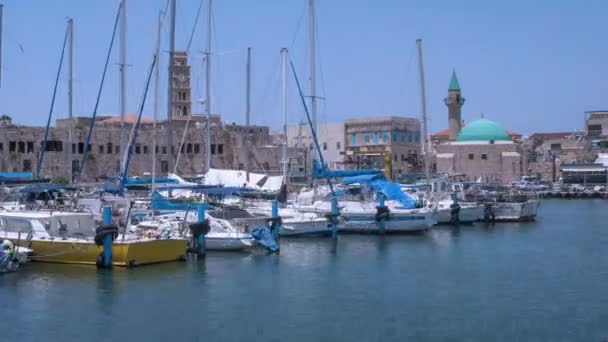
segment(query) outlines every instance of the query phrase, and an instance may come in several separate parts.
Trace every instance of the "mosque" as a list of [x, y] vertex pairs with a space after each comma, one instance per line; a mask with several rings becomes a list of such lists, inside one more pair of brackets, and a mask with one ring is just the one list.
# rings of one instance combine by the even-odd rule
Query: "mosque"
[[444, 101], [448, 109], [448, 118], [449, 128], [434, 134], [431, 138], [436, 155], [435, 172], [456, 176], [464, 180], [495, 182], [505, 184], [511, 183], [513, 179], [521, 176], [525, 168], [520, 134], [506, 130], [499, 123], [483, 118], [464, 125], [461, 116], [461, 108], [466, 101], [462, 96], [458, 79], [455, 72], [453, 72], [448, 91], [448, 96]]

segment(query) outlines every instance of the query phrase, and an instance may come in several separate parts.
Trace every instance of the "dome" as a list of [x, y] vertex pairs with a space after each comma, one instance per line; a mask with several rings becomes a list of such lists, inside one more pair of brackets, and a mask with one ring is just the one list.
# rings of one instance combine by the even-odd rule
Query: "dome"
[[511, 141], [510, 137], [504, 128], [499, 124], [490, 120], [484, 119], [482, 119], [471, 122], [464, 127], [459, 134], [456, 140], [457, 142], [470, 141], [488, 141], [492, 140], [497, 141]]

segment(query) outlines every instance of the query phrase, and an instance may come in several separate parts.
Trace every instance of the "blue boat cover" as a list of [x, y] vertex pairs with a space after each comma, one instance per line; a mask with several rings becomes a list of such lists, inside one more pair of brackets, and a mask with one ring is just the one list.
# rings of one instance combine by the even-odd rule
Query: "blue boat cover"
[[0, 178], [33, 178], [33, 174], [30, 172], [0, 172]]
[[273, 237], [272, 233], [268, 227], [264, 226], [259, 226], [254, 228], [251, 234], [257, 243], [258, 243], [266, 248], [271, 251], [275, 251], [279, 250], [279, 246]]
[[346, 185], [357, 183], [367, 183], [375, 179], [380, 179], [384, 178], [383, 175], [379, 174], [370, 174], [366, 175], [362, 175], [356, 176], [346, 177], [342, 179], [342, 183]]

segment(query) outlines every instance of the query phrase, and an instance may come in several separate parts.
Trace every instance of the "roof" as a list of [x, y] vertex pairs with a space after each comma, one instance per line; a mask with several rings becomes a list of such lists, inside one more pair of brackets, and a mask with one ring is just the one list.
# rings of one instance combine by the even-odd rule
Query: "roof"
[[576, 135], [578, 133], [574, 132], [552, 132], [548, 133], [534, 133], [528, 137], [530, 138], [528, 139], [562, 139], [567, 137]]
[[460, 90], [459, 82], [455, 72], [455, 69], [452, 74], [451, 79], [448, 90]]
[[511, 137], [507, 133], [505, 129], [499, 124], [493, 121], [483, 118], [472, 122], [463, 128], [458, 135], [456, 142], [473, 141], [510, 141]]
[[[435, 138], [448, 137], [450, 132], [449, 129], [444, 129], [431, 135]], [[507, 134], [511, 137], [517, 137], [521, 136], [521, 134], [510, 130], [506, 130]], [[467, 124], [462, 124], [463, 129], [466, 125]]]
[[[109, 118], [101, 120], [100, 123], [105, 124], [119, 123], [121, 122], [121, 118], [118, 114], [118, 116], [109, 116]], [[134, 114], [125, 114], [124, 118], [124, 122], [128, 124], [133, 124], [137, 122], [137, 120], [138, 116]], [[155, 120], [142, 116], [140, 123], [144, 124], [147, 123], [154, 123]], [[159, 122], [158, 120], [157, 123]]]

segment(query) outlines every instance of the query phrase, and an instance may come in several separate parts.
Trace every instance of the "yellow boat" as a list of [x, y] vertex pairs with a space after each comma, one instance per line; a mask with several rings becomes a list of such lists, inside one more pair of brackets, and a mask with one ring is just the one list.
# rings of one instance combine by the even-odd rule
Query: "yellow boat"
[[[92, 237], [95, 227], [93, 215], [86, 213], [58, 212], [43, 211], [39, 212], [0, 212], [0, 237], [7, 238], [21, 246], [32, 249], [34, 254], [30, 258], [34, 261], [58, 263], [95, 265], [99, 254], [102, 253], [103, 247], [96, 245]], [[119, 237], [113, 244], [112, 251], [112, 265], [125, 267], [183, 260], [185, 256], [187, 241], [183, 239], [127, 239], [123, 240]]]

